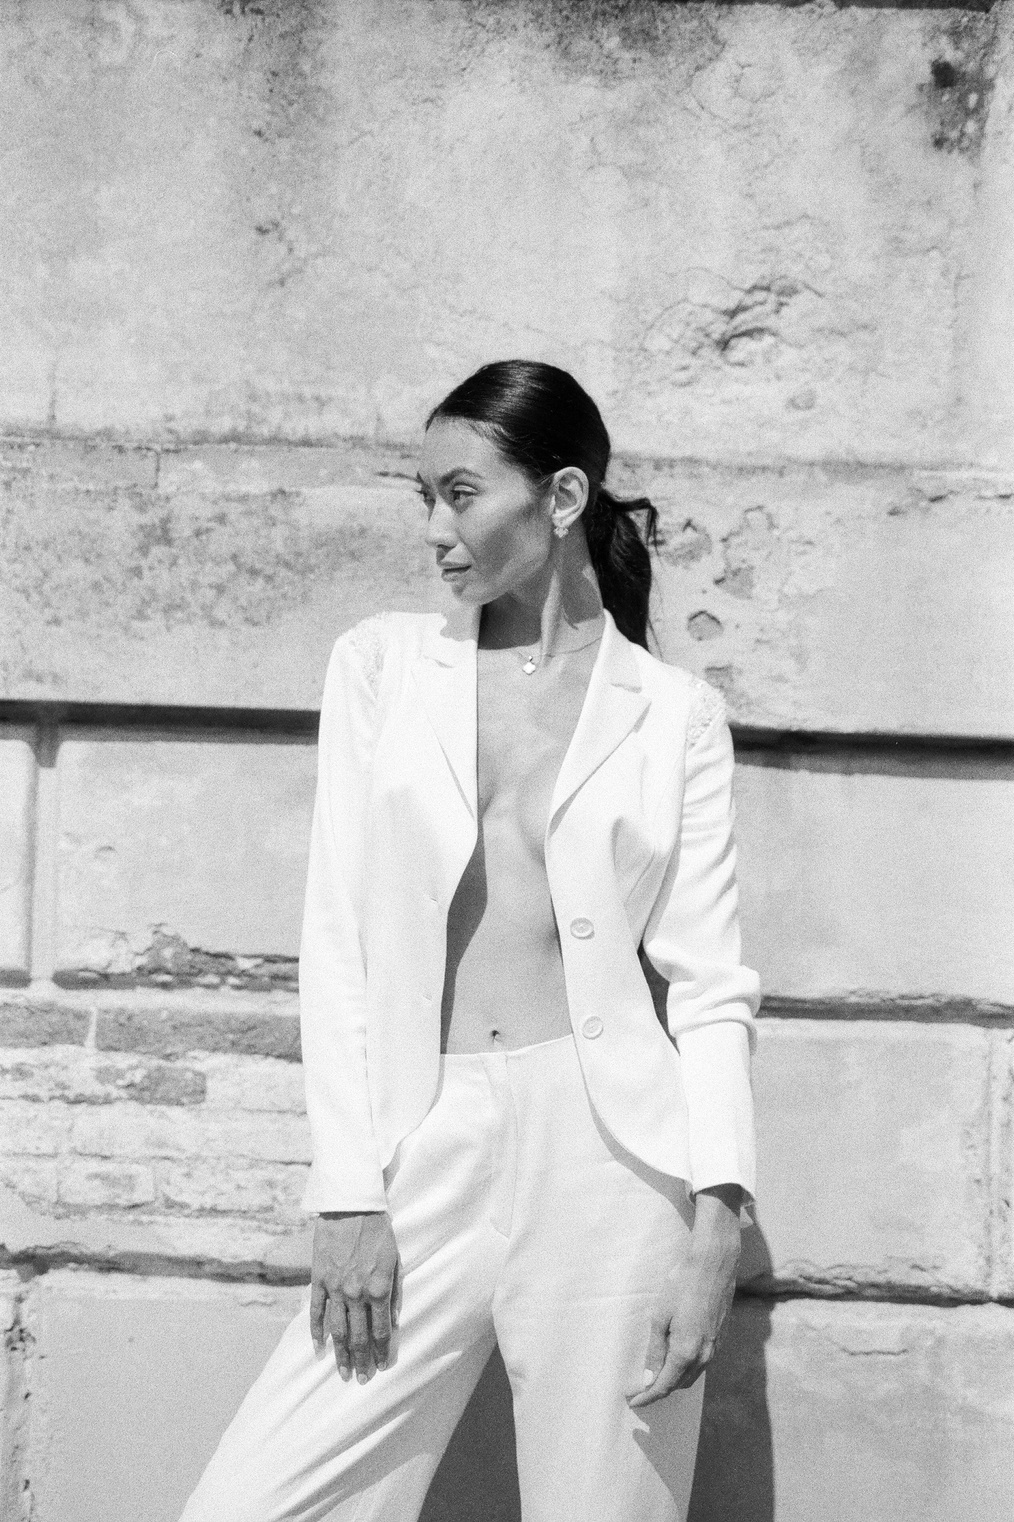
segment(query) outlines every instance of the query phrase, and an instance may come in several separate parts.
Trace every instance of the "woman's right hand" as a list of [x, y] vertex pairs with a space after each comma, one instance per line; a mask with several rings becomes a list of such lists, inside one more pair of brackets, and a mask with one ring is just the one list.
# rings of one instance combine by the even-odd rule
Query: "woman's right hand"
[[400, 1302], [400, 1261], [390, 1216], [385, 1212], [358, 1213], [338, 1212], [319, 1214], [315, 1227], [312, 1258], [310, 1315], [311, 1333], [315, 1348], [321, 1353], [330, 1334], [340, 1377], [351, 1380], [353, 1366], [361, 1384], [388, 1365], [392, 1330], [396, 1326]]

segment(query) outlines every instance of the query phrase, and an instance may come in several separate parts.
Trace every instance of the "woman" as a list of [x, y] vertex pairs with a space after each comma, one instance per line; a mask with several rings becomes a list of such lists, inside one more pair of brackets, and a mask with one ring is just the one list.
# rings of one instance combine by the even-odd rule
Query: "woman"
[[[419, 473], [429, 543], [455, 604], [449, 616], [392, 614], [366, 620], [336, 641], [325, 689], [300, 971], [303, 1052], [314, 1161], [304, 1203], [316, 1213], [310, 1305], [293, 1323], [229, 1429], [185, 1513], [186, 1522], [415, 1521], [437, 1463], [496, 1340], [512, 1383], [524, 1522], [672, 1522], [686, 1517], [706, 1366], [733, 1295], [741, 1203], [753, 1196], [753, 1150], [749, 1066], [757, 976], [740, 964], [731, 822], [732, 747], [719, 695], [701, 681], [648, 655], [646, 633], [656, 512], [646, 500], [623, 504], [604, 488], [610, 443], [596, 405], [567, 373], [540, 363], [488, 364], [450, 394], [428, 419]], [[645, 971], [670, 984], [659, 1023]]]

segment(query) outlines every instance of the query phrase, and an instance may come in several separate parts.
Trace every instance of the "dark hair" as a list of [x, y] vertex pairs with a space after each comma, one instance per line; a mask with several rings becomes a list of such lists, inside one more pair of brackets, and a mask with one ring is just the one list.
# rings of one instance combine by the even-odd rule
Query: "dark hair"
[[[621, 500], [603, 486], [611, 450], [609, 436], [595, 402], [568, 372], [539, 361], [511, 360], [486, 364], [453, 390], [428, 416], [427, 428], [438, 418], [462, 419], [495, 442], [502, 454], [537, 483], [568, 466], [580, 468], [589, 477], [590, 495], [582, 520], [603, 603], [624, 636], [647, 649], [652, 571], [649, 549], [659, 545], [658, 511], [647, 498]], [[643, 530], [636, 522], [634, 514], [644, 514]]]

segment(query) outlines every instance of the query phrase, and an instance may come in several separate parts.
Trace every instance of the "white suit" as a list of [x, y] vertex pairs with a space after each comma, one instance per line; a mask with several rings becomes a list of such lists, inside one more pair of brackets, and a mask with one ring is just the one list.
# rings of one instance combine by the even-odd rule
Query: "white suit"
[[[756, 975], [739, 964], [731, 800], [732, 747], [720, 697], [702, 682], [657, 661], [620, 635], [608, 614], [583, 708], [554, 789], [544, 851], [562, 951], [572, 1035], [518, 1049], [440, 1055], [440, 1020], [448, 907], [476, 842], [476, 610], [452, 618], [395, 614], [365, 621], [336, 642], [325, 689], [300, 974], [304, 1066], [314, 1157], [305, 1203], [310, 1210], [389, 1210], [403, 1268], [403, 1299], [393, 1365], [364, 1384], [341, 1382], [332, 1355], [314, 1356], [305, 1308], [293, 1322], [226, 1434], [183, 1516], [190, 1522], [416, 1522], [434, 1469], [496, 1341], [512, 1384], [523, 1522], [686, 1522], [704, 1381], [636, 1410], [626, 1397], [641, 1389], [650, 1325], [668, 1275], [686, 1255], [693, 1217], [688, 1191], [733, 1181], [752, 1194], [755, 1174], [748, 1061], [758, 994]], [[670, 985], [663, 1030], [639, 958], [640, 947]]]

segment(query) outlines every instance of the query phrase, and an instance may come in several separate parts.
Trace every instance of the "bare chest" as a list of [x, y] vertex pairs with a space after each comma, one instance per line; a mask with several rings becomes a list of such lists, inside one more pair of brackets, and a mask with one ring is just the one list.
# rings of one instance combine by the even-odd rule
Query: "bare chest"
[[541, 851], [554, 786], [581, 712], [595, 659], [594, 645], [529, 676], [524, 674], [514, 652], [478, 651], [478, 714], [477, 777], [479, 812], [485, 826], [518, 831], [530, 849]]

